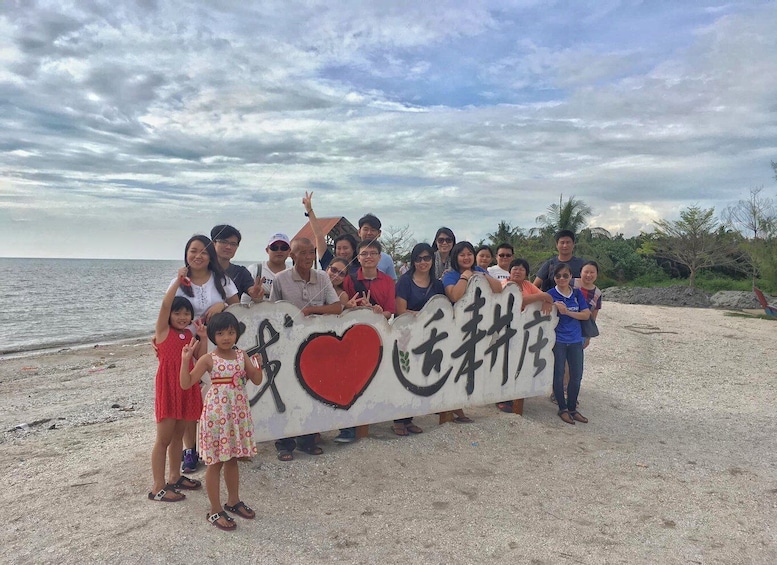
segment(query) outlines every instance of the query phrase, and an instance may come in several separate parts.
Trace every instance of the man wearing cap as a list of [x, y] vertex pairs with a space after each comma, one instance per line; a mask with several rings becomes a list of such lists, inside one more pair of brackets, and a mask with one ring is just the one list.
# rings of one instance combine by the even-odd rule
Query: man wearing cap
[[[359, 238], [363, 241], [377, 241], [381, 234], [381, 221], [374, 215], [369, 213], [359, 219], [358, 224], [359, 228], [358, 233]], [[381, 252], [381, 257], [377, 267], [378, 270], [388, 275], [396, 283], [397, 279], [397, 275], [392, 257], [385, 252]]]
[[[275, 233], [270, 238], [265, 250], [270, 260], [249, 266], [248, 270], [252, 276], [255, 284], [248, 292], [249, 298], [255, 302], [260, 302], [264, 299], [269, 299], [273, 282], [277, 274], [287, 269], [286, 261], [291, 253], [290, 241], [287, 235], [282, 233]], [[245, 303], [246, 299], [241, 301]]]

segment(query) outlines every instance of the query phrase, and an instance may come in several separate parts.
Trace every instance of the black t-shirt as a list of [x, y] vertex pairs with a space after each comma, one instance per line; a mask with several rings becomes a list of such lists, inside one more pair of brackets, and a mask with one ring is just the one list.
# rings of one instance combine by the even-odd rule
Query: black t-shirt
[[254, 283], [254, 279], [246, 267], [234, 264], [230, 264], [226, 272], [235, 284], [238, 290], [238, 297], [242, 297]]
[[[563, 261], [558, 260], [558, 256], [554, 256], [542, 265], [536, 275], [538, 278], [542, 279], [541, 290], [545, 292], [556, 285], [553, 277], [553, 272], [556, 266]], [[566, 261], [570, 268], [572, 277], [575, 278], [579, 278], [582, 267], [586, 260], [573, 256], [570, 260]]]

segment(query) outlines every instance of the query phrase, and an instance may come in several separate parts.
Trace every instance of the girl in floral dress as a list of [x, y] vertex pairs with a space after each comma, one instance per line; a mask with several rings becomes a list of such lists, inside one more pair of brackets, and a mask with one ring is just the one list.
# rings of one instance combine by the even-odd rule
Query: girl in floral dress
[[[253, 425], [245, 386], [247, 378], [257, 385], [261, 383], [263, 376], [261, 369], [254, 366], [243, 351], [234, 347], [245, 327], [230, 313], [220, 313], [211, 317], [207, 325], [208, 338], [216, 345], [216, 350], [200, 358], [193, 369], [189, 371], [189, 362], [196, 346], [194, 338], [183, 350], [180, 377], [181, 387], [186, 390], [198, 382], [206, 372], [210, 372], [211, 386], [206, 395], [200, 420], [199, 449], [207, 468], [205, 476], [206, 486], [211, 508], [207, 515], [208, 521], [222, 530], [229, 531], [236, 529], [236, 523], [225, 510], [247, 519], [253, 519], [256, 513], [239, 499], [238, 460], [246, 460], [257, 453], [253, 438]], [[222, 508], [220, 497], [220, 477], [223, 466], [227, 493], [227, 504]]]

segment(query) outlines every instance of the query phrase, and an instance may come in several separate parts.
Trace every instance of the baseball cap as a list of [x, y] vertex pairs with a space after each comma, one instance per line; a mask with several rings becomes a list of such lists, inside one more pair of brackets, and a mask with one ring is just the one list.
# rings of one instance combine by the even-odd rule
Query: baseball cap
[[279, 241], [285, 243], [290, 246], [290, 241], [287, 235], [282, 233], [276, 233], [271, 236], [267, 245], [269, 247], [274, 243]]

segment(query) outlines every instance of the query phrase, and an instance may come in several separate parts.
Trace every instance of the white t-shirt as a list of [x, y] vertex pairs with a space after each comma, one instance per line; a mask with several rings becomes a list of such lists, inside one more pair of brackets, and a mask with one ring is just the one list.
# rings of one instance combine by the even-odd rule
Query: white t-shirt
[[[182, 296], [188, 299], [192, 304], [194, 311], [194, 319], [202, 317], [209, 308], [215, 304], [226, 302], [219, 293], [214, 282], [213, 273], [205, 284], [201, 286], [192, 283], [191, 288], [194, 294], [194, 297], [187, 296], [180, 286], [176, 292], [176, 296]], [[227, 298], [237, 295], [238, 291], [236, 286], [230, 278], [226, 277], [222, 282], [223, 287]], [[175, 277], [171, 282], [170, 287], [178, 280]]]
[[[262, 262], [261, 277], [265, 279], [263, 286], [265, 300], [269, 299], [272, 288], [272, 285], [276, 275], [284, 271], [282, 270], [275, 274], [270, 268], [267, 261]], [[253, 264], [248, 267], [248, 269], [254, 279], [256, 278], [258, 270], [258, 264]], [[245, 301], [241, 297], [241, 302], [248, 302], [252, 299], [246, 295], [244, 295]]]
[[510, 278], [510, 273], [497, 265], [495, 265], [488, 268], [488, 273], [494, 278], [501, 281]]

